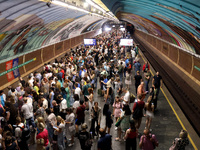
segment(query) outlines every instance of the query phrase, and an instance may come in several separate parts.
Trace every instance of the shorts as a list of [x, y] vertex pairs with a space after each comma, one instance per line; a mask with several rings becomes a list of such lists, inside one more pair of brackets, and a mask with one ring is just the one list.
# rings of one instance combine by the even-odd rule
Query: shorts
[[80, 125], [84, 123], [84, 119], [76, 119], [75, 123], [76, 125]]

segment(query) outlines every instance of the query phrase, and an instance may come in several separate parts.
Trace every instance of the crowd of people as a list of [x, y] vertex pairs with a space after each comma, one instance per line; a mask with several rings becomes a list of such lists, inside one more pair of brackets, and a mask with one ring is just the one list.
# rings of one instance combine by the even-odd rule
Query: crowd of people
[[[126, 150], [137, 150], [137, 138], [140, 137], [138, 145], [142, 150], [152, 150], [159, 145], [155, 135], [151, 133], [151, 123], [154, 116], [154, 112], [157, 108], [157, 103], [159, 91], [162, 86], [162, 78], [158, 72], [152, 78], [152, 83], [150, 83], [151, 75], [150, 70], [150, 66], [148, 62], [141, 66], [137, 46], [129, 47], [120, 46], [120, 38], [126, 38], [131, 36], [119, 30], [115, 30], [108, 33], [104, 33], [95, 37], [98, 45], [92, 46], [81, 45], [73, 49], [59, 60], [55, 59], [53, 63], [45, 64], [41, 72], [35, 72], [29, 75], [27, 82], [21, 77], [17, 87], [8, 86], [8, 92], [0, 91], [0, 149], [11, 150], [18, 149], [25, 150], [29, 150], [29, 144], [37, 144], [37, 150], [46, 150], [50, 149], [57, 150], [63, 150], [74, 145], [75, 138], [79, 138], [81, 150], [90, 150], [94, 139], [97, 138], [98, 142], [96, 149], [101, 150], [112, 150], [112, 136], [109, 131], [112, 127], [116, 129], [117, 134], [116, 141], [126, 141]], [[184, 136], [175, 140], [176, 147], [184, 147], [188, 145], [187, 132], [184, 130]], [[143, 133], [138, 132], [142, 119], [146, 115], [146, 126]], [[130, 89], [133, 84], [133, 80], [135, 84], [135, 93], [131, 93]], [[89, 123], [86, 123], [85, 116], [87, 112], [89, 115]], [[105, 118], [105, 128], [101, 127], [102, 118]], [[104, 104], [103, 109], [99, 105], [103, 98]], [[99, 94], [99, 98], [95, 98], [94, 91]], [[132, 108], [130, 108], [130, 103], [134, 103]], [[144, 100], [146, 96], [147, 101]]]

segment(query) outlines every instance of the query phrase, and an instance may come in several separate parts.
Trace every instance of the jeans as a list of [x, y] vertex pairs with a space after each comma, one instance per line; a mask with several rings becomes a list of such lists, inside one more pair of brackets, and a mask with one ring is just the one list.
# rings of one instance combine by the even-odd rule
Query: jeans
[[149, 85], [148, 87], [149, 81], [150, 80], [145, 80], [145, 91], [149, 91]]
[[28, 119], [26, 119], [26, 126], [29, 130], [30, 126], [31, 124], [33, 128], [37, 127], [35, 125], [34, 118], [32, 117]]
[[[95, 134], [95, 121], [98, 126], [98, 118], [94, 118], [93, 120], [92, 118], [91, 125], [90, 132], [92, 132], [93, 137]], [[97, 133], [99, 132], [97, 131], [96, 131]]]
[[123, 73], [119, 73], [120, 79], [121, 83], [123, 79]]
[[58, 134], [57, 139], [58, 149], [60, 150], [64, 150], [65, 148], [64, 135], [64, 133], [62, 132]]

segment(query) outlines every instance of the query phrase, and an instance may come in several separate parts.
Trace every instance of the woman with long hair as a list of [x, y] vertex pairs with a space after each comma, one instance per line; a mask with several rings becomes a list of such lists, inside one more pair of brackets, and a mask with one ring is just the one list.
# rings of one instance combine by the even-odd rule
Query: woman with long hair
[[[100, 127], [101, 115], [101, 107], [98, 106], [98, 102], [94, 102], [94, 105], [91, 110], [91, 114], [92, 120], [91, 125], [90, 132], [92, 132], [93, 137], [97, 135], [98, 135], [98, 131]], [[96, 128], [95, 127], [95, 121], [96, 123]], [[95, 128], [96, 130], [96, 131], [95, 133]]]
[[106, 116], [106, 121], [105, 132], [107, 129], [108, 128], [107, 134], [108, 133], [109, 134], [110, 133], [110, 129], [113, 122], [112, 118], [112, 114], [110, 110], [109, 109], [109, 104], [104, 104], [103, 113], [104, 116]]
[[124, 132], [129, 128], [129, 124], [131, 113], [131, 109], [130, 111], [129, 105], [124, 105], [123, 108], [123, 110], [120, 115], [121, 116], [118, 118], [122, 120], [119, 127], [118, 128], [118, 137], [114, 140], [118, 141], [121, 141], [121, 135], [123, 130]]
[[7, 102], [6, 100], [5, 105], [6, 114], [5, 118], [8, 124], [14, 125], [16, 122], [16, 118], [18, 113], [17, 110], [11, 102]]
[[68, 135], [70, 135], [71, 140], [69, 146], [68, 144], [69, 147], [74, 145], [74, 141], [75, 129], [75, 116], [73, 112], [72, 108], [67, 108], [67, 113], [65, 122], [66, 124], [65, 128], [66, 126], [65, 130], [66, 129], [65, 131], [66, 135], [65, 133], [66, 137]]
[[127, 150], [132, 150], [130, 149], [135, 150], [136, 150], [137, 146], [136, 138], [138, 137], [138, 132], [135, 126], [135, 124], [134, 120], [130, 120], [130, 128], [126, 130], [126, 132], [124, 138], [126, 141], [126, 147], [125, 145], [126, 149]]
[[145, 102], [146, 116], [146, 127], [149, 131], [150, 130], [151, 122], [152, 122], [152, 118], [154, 118], [154, 105], [152, 101], [153, 101], [152, 98], [152, 96], [149, 96], [146, 103]]
[[[94, 100], [93, 89], [92, 88], [88, 88], [89, 96], [87, 96], [87, 97], [89, 101], [88, 104], [89, 102], [89, 112], [91, 112], [92, 108], [94, 105]], [[89, 117], [91, 120], [90, 116]]]
[[57, 122], [58, 126], [53, 128], [57, 131], [58, 136], [57, 134], [57, 139], [58, 149], [60, 150], [64, 150], [65, 148], [64, 135], [65, 125], [65, 121], [64, 120], [61, 116], [57, 116]]

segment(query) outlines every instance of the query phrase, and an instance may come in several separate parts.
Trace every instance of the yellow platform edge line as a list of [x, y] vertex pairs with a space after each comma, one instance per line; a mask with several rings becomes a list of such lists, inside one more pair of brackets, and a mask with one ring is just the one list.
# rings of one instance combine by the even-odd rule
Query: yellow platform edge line
[[[174, 113], [177, 119], [184, 130], [186, 130], [186, 129], [178, 115], [172, 105], [165, 93], [161, 87], [161, 90], [167, 101]], [[190, 142], [191, 142], [192, 145], [195, 150], [198, 150], [192, 139], [189, 134], [188, 132], [188, 137]], [[140, 51], [139, 50], [140, 55], [145, 63], [146, 63], [145, 58], [144, 60], [143, 54], [142, 56]], [[152, 74], [153, 77], [155, 75], [153, 73], [150, 69], [150, 73]]]

